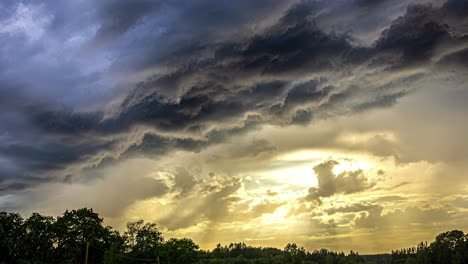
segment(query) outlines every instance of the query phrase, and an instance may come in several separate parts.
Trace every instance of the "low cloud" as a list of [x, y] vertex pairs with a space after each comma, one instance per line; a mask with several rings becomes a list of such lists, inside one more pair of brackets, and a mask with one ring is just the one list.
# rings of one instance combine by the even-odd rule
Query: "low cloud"
[[240, 200], [241, 199], [233, 195], [242, 186], [238, 180], [234, 179], [228, 183], [222, 184], [217, 183], [200, 185], [197, 194], [193, 194], [182, 199], [173, 200], [169, 213], [170, 214], [156, 221], [164, 227], [170, 230], [175, 230], [198, 225], [206, 221], [213, 222], [218, 222], [229, 215], [229, 209], [231, 205]]
[[360, 203], [357, 203], [353, 204], [340, 207], [333, 207], [325, 210], [325, 211], [328, 215], [332, 215], [338, 213], [354, 213], [363, 211], [367, 211], [374, 210], [377, 208], [381, 208], [381, 206], [374, 204]]
[[387, 212], [383, 212], [383, 207], [376, 207], [366, 212], [360, 213], [354, 220], [354, 224], [355, 228], [386, 229], [401, 226], [407, 227], [410, 225], [419, 225], [423, 229], [431, 226], [435, 224], [447, 224], [449, 219], [454, 220], [455, 214], [444, 208], [423, 208], [416, 206], [410, 206], [404, 209], [399, 209]]
[[[63, 182], [56, 182], [37, 186], [32, 188], [28, 191], [18, 190], [10, 197], [16, 198], [9, 205], [18, 208], [28, 213], [38, 211], [56, 215], [67, 209], [73, 208], [90, 207], [94, 208], [105, 217], [121, 217], [125, 210], [136, 202], [151, 198], [158, 198], [162, 197], [170, 192], [170, 180], [152, 175], [152, 163], [150, 160], [138, 159], [133, 159], [109, 168], [102, 169], [95, 172], [95, 177], [87, 182], [73, 182], [73, 178]], [[51, 203], [55, 207], [50, 207]]]
[[197, 193], [187, 193], [184, 197], [182, 193], [172, 200], [169, 207], [170, 212], [165, 216], [156, 220], [161, 226], [171, 231], [196, 226], [202, 227], [206, 225], [213, 227], [218, 224], [228, 222], [232, 223], [237, 222], [248, 222], [265, 214], [275, 213], [276, 209], [285, 204], [283, 201], [277, 201], [266, 199], [256, 202], [243, 198], [235, 194], [241, 189], [241, 183], [238, 179], [218, 178], [220, 179], [213, 178], [209, 181], [199, 181], [196, 185], [192, 186]]
[[345, 171], [338, 174], [333, 173], [333, 168], [340, 163], [334, 160], [328, 160], [320, 164], [316, 165], [313, 169], [317, 177], [318, 183], [318, 187], [311, 187], [308, 192], [310, 193], [305, 197], [306, 200], [320, 202], [321, 198], [330, 197], [337, 194], [349, 194], [361, 192], [370, 189], [376, 184], [371, 182], [369, 183], [362, 170], [350, 171]]

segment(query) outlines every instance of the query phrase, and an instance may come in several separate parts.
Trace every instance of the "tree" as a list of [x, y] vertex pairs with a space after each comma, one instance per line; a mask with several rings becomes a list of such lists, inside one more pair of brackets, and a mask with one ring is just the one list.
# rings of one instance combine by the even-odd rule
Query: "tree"
[[295, 243], [289, 244], [291, 243], [287, 244], [284, 250], [287, 254], [287, 258], [290, 262], [291, 263], [296, 264], [296, 263], [300, 264], [304, 258], [305, 256], [305, 249], [302, 247], [298, 247]]
[[431, 263], [437, 264], [452, 263], [452, 259], [456, 253], [456, 249], [464, 242], [467, 240], [463, 232], [458, 230], [454, 230], [439, 234], [435, 239], [435, 240], [430, 246], [430, 251], [431, 251], [430, 255]]
[[453, 257], [453, 264], [468, 264], [468, 237], [466, 234], [465, 236], [465, 240], [459, 244], [457, 246], [455, 250], [455, 254]]
[[190, 239], [184, 238], [181, 239], [171, 238], [163, 244], [161, 252], [161, 259], [164, 260], [163, 263], [193, 264], [198, 260], [198, 253], [197, 251], [199, 247]]
[[159, 255], [161, 246], [163, 242], [163, 238], [161, 234], [154, 223], [147, 223], [145, 224], [143, 220], [139, 220], [139, 221], [127, 223], [127, 231], [124, 232], [124, 236], [126, 243], [126, 245], [129, 250], [132, 257], [143, 258], [152, 258], [156, 259]]
[[23, 218], [19, 214], [15, 213], [0, 212], [0, 262], [13, 263], [13, 261], [21, 257], [22, 252], [19, 246], [18, 241], [22, 241], [24, 234], [23, 222]]
[[[53, 230], [56, 241], [55, 260], [59, 263], [74, 263], [83, 260], [86, 247], [86, 243], [90, 243], [94, 248], [98, 248], [104, 250], [110, 247], [114, 238], [111, 228], [102, 226], [103, 219], [91, 209], [83, 208], [78, 210], [66, 211], [62, 216], [57, 218], [56, 222], [53, 225]], [[90, 258], [94, 262], [100, 262], [103, 256], [102, 251], [94, 251]]]
[[[364, 263], [364, 259], [356, 252], [354, 252], [351, 250], [349, 254], [345, 257], [345, 262], [351, 264], [360, 263]], [[344, 257], [344, 254], [343, 255]]]
[[26, 259], [34, 259], [39, 262], [46, 263], [50, 261], [53, 258], [55, 237], [52, 231], [53, 224], [54, 222], [54, 218], [49, 216], [43, 216], [37, 213], [33, 213], [28, 219], [24, 221], [23, 225], [24, 231], [24, 236], [20, 246], [23, 252], [23, 257]]
[[125, 256], [125, 241], [123, 237], [119, 235], [119, 233], [115, 231], [114, 236], [114, 240], [110, 247], [105, 252], [103, 258], [103, 264], [128, 264], [129, 260], [122, 256]]
[[406, 259], [405, 264], [418, 264], [417, 259], [414, 257], [410, 257]]
[[429, 257], [430, 252], [427, 242], [421, 242], [417, 247], [417, 252], [416, 256], [417, 262], [419, 264], [430, 264], [430, 255]]
[[333, 264], [335, 260], [335, 258], [332, 254], [328, 254], [326, 257], [326, 259], [325, 263], [328, 264]]

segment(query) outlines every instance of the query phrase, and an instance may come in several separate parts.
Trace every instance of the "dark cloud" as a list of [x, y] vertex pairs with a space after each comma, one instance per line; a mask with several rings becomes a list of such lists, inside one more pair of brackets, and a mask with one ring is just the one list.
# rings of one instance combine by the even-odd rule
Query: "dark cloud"
[[159, 1], [139, 0], [128, 2], [129, 1], [114, 0], [110, 1], [104, 1], [104, 3], [99, 11], [99, 16], [101, 20], [101, 24], [99, 29], [96, 34], [97, 41], [105, 41], [124, 33], [137, 24], [140, 19], [159, 8], [161, 4]]
[[437, 44], [452, 39], [447, 26], [434, 19], [432, 15], [433, 9], [431, 5], [410, 5], [405, 15], [395, 20], [387, 30], [385, 30], [380, 38], [376, 43], [378, 50], [395, 50], [402, 53], [404, 63], [420, 62], [422, 60], [428, 60], [432, 55], [431, 53]]
[[170, 151], [179, 150], [183, 150], [193, 152], [197, 152], [210, 145], [223, 142], [225, 139], [235, 135], [239, 135], [252, 130], [258, 127], [262, 120], [258, 115], [249, 115], [237, 126], [225, 129], [217, 129], [209, 131], [206, 135], [204, 139], [182, 138], [162, 136], [151, 133], [146, 133], [143, 137], [142, 141], [131, 146], [121, 155], [125, 156], [129, 156], [141, 154], [152, 156], [159, 156], [165, 154]]
[[271, 96], [279, 93], [284, 85], [282, 82], [269, 82], [267, 83], [261, 83], [252, 87], [248, 87], [238, 92], [234, 91], [230, 91], [222, 86], [218, 86], [213, 84], [207, 84], [201, 87], [197, 86], [192, 87], [178, 102], [167, 101], [167, 99], [160, 96], [154, 95], [143, 98], [135, 104], [129, 102], [137, 95], [132, 95], [132, 99], [127, 98], [123, 106], [123, 111], [118, 117], [101, 122], [97, 128], [98, 131], [104, 133], [113, 133], [127, 131], [129, 127], [137, 125], [149, 125], [161, 130], [170, 131], [184, 130], [194, 126], [199, 126], [209, 122], [223, 123], [229, 120], [234, 120], [240, 118], [248, 112], [262, 106], [262, 101], [272, 100]]
[[103, 114], [99, 112], [77, 113], [70, 110], [63, 109], [59, 111], [58, 110], [44, 111], [38, 111], [38, 113], [32, 113], [31, 120], [34, 125], [48, 133], [67, 134], [67, 135], [74, 134], [85, 134], [94, 130], [102, 119], [103, 118]]
[[352, 171], [345, 171], [336, 175], [333, 171], [333, 168], [340, 163], [334, 160], [333, 160], [329, 160], [317, 165], [313, 168], [316, 175], [317, 175], [318, 185], [317, 187], [312, 187], [309, 189], [309, 193], [306, 197], [306, 200], [315, 201], [320, 202], [321, 197], [322, 198], [330, 197], [336, 194], [350, 194], [364, 191], [373, 187], [376, 183], [369, 182], [364, 175], [362, 170]]
[[[403, 1], [393, 9], [389, 7], [397, 1], [235, 1], [131, 1], [109, 0], [98, 4], [87, 1], [72, 3], [16, 3], [9, 1], [1, 4], [12, 12], [0, 12], [1, 37], [8, 40], [0, 50], [0, 121], [7, 125], [8, 136], [0, 136], [0, 156], [9, 162], [4, 175], [26, 174], [33, 178], [49, 172], [61, 180], [70, 174], [68, 168], [86, 163], [88, 168], [100, 167], [98, 161], [107, 156], [115, 162], [140, 155], [156, 157], [178, 150], [196, 152], [267, 124], [279, 125], [308, 124], [316, 119], [392, 106], [412, 91], [409, 85], [426, 76], [418, 76], [405, 81], [399, 74], [410, 66], [426, 67], [439, 52], [440, 46], [459, 47], [466, 39], [466, 1], [450, 0], [440, 7]], [[353, 193], [367, 188], [359, 171], [322, 179], [322, 187], [310, 191], [309, 198], [316, 199], [339, 193]], [[464, 66], [465, 49], [445, 56], [438, 64]], [[144, 128], [147, 133], [137, 140], [125, 135]], [[365, 45], [359, 41], [370, 34], [371, 41]], [[373, 82], [388, 79], [387, 85], [379, 86]], [[16, 26], [34, 21], [30, 28]], [[24, 186], [18, 182], [10, 186]]]
[[369, 110], [375, 108], [379, 108], [390, 107], [396, 104], [398, 99], [406, 95], [408, 93], [401, 91], [403, 92], [398, 92], [393, 94], [385, 95], [380, 96], [373, 99], [373, 101], [367, 102], [360, 104], [357, 105], [353, 107], [356, 112], [364, 111]]
[[468, 48], [465, 48], [465, 49], [458, 51], [455, 52], [443, 57], [438, 63], [441, 66], [445, 67], [449, 66], [453, 66], [457, 67], [461, 66], [465, 68], [468, 68]]
[[[81, 143], [77, 142], [71, 144], [65, 143], [41, 143], [34, 145], [29, 145], [15, 143], [11, 144], [4, 143], [0, 148], [0, 159], [4, 160], [4, 168], [0, 174], [0, 186], [7, 192], [9, 188], [12, 191], [22, 188], [33, 186], [40, 183], [61, 181], [66, 178], [66, 172], [69, 167], [79, 165], [86, 162], [93, 157], [103, 151], [109, 150], [115, 143], [111, 141], [89, 141]], [[3, 183], [1, 180], [7, 180]]]
[[264, 35], [254, 37], [248, 45], [243, 54], [247, 58], [242, 63], [246, 69], [261, 68], [263, 73], [285, 73], [297, 70], [301, 67], [307, 67], [309, 72], [318, 72], [334, 68], [332, 63], [340, 61], [344, 64], [351, 58], [345, 56], [352, 51], [351, 45], [343, 37], [327, 34], [316, 28], [313, 24], [307, 23], [299, 23], [289, 28], [287, 28], [281, 31], [268, 33]]
[[4, 144], [0, 149], [0, 155], [7, 157], [16, 157], [15, 161], [24, 169], [36, 170], [41, 171], [52, 170], [64, 167], [67, 165], [86, 158], [88, 155], [91, 156], [102, 150], [109, 149], [113, 143], [112, 141], [105, 141], [101, 142], [81, 143], [77, 142], [72, 144], [57, 144], [53, 143], [45, 144], [38, 144], [34, 146], [21, 144]]
[[132, 155], [145, 154], [151, 156], [160, 156], [165, 154], [169, 151], [174, 150], [182, 150], [198, 152], [203, 147], [207, 144], [206, 141], [199, 140], [195, 140], [190, 138], [172, 138], [156, 135], [158, 134], [145, 134], [142, 139], [141, 143], [130, 146], [129, 149], [122, 155]]
[[38, 185], [44, 183], [50, 182], [54, 179], [46, 178], [41, 178], [33, 177], [27, 174], [22, 170], [18, 168], [2, 168], [0, 171], [1, 178], [0, 179], [0, 194], [18, 191], [25, 189], [34, 185]]
[[285, 99], [284, 104], [284, 109], [290, 109], [299, 106], [303, 106], [308, 103], [316, 103], [325, 98], [328, 94], [334, 87], [327, 86], [322, 88], [319, 87], [319, 81], [315, 80], [312, 80], [305, 83], [302, 83], [290, 89]]
[[464, 0], [447, 0], [449, 1], [445, 2], [442, 9], [445, 11], [447, 11], [454, 14], [463, 15], [468, 13], [468, 1]]

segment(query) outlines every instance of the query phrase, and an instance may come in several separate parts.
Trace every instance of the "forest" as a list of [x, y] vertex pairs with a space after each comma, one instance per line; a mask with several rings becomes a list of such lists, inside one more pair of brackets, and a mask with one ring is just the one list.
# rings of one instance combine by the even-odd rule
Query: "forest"
[[218, 245], [212, 250], [201, 250], [198, 245], [188, 238], [175, 238], [165, 239], [154, 223], [146, 223], [142, 220], [127, 223], [126, 230], [122, 233], [103, 225], [103, 219], [91, 209], [84, 208], [76, 210], [65, 211], [62, 216], [56, 218], [33, 213], [30, 217], [25, 219], [18, 213], [0, 212], [0, 263], [11, 264], [71, 263], [108, 264], [134, 263], [183, 264], [353, 264], [359, 263], [438, 264], [468, 264], [468, 234], [455, 230], [442, 233], [436, 236], [432, 243], [422, 242], [415, 247], [396, 250], [388, 254], [361, 256], [355, 252], [351, 251], [347, 254], [323, 249], [308, 251], [294, 243], [289, 243], [282, 249], [266, 247], [252, 247], [242, 243], [232, 243], [228, 245]]

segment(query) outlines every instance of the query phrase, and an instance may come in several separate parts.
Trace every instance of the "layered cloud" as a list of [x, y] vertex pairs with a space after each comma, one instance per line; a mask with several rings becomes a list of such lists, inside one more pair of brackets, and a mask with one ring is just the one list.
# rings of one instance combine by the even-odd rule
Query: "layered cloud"
[[[439, 6], [427, 4], [409, 4], [406, 10], [400, 7], [401, 16], [388, 22], [371, 45], [357, 44], [352, 37], [362, 32], [331, 31], [329, 15], [342, 12], [345, 6], [350, 9], [348, 22], [363, 25], [364, 21], [354, 13], [367, 9], [385, 13], [389, 7], [383, 3], [324, 3], [320, 2], [236, 4], [225, 6], [207, 2], [193, 4], [139, 1], [131, 5], [118, 1], [107, 1], [92, 12], [90, 3], [82, 3], [75, 6], [56, 6], [46, 3], [39, 5], [6, 3], [5, 8], [15, 11], [11, 17], [4, 13], [4, 23], [23, 27], [1, 33], [10, 40], [2, 53], [7, 62], [12, 59], [7, 50], [23, 37], [31, 38], [25, 30], [28, 19], [35, 15], [48, 21], [39, 25], [46, 32], [31, 39], [34, 43], [20, 45], [20, 50], [12, 56], [23, 56], [27, 61], [20, 66], [10, 65], [2, 73], [2, 104], [2, 121], [8, 124], [3, 133], [6, 146], [2, 155], [16, 166], [11, 173], [31, 178], [42, 177], [45, 168], [50, 181], [64, 174], [80, 174], [79, 170], [65, 172], [65, 168], [89, 166], [106, 155], [114, 158], [127, 157], [126, 153], [147, 152], [164, 153], [173, 149], [197, 151], [210, 144], [222, 142], [226, 137], [265, 124], [283, 125], [308, 123], [315, 119], [391, 106], [411, 91], [412, 84], [430, 73], [434, 58], [444, 63], [455, 55], [443, 53], [451, 47], [463, 50], [465, 44], [461, 23], [451, 18], [463, 14], [451, 1]], [[78, 8], [91, 18], [87, 25], [58, 13], [63, 8]], [[168, 22], [185, 14], [203, 8], [214, 11], [210, 16], [187, 16], [194, 21]], [[200, 39], [208, 24], [224, 15], [223, 23]], [[53, 168], [40, 158], [46, 155], [58, 161]], [[234, 16], [242, 11], [255, 12], [256, 18], [249, 21], [247, 15]], [[60, 40], [71, 41], [70, 51], [57, 45]], [[226, 126], [234, 122], [245, 128], [229, 130]], [[140, 139], [125, 134], [145, 131]], [[255, 27], [243, 33], [238, 33], [238, 27]], [[33, 134], [35, 147], [25, 147]], [[137, 51], [139, 40], [149, 45]], [[105, 107], [93, 106], [94, 102], [108, 102]], [[72, 30], [88, 28], [92, 34]], [[17, 78], [29, 72], [30, 79]], [[154, 23], [158, 23], [162, 29], [154, 31]], [[20, 149], [38, 156], [21, 154]], [[258, 125], [251, 125], [253, 115]], [[222, 30], [233, 34], [223, 36]], [[87, 68], [90, 63], [99, 66]], [[121, 69], [124, 64], [133, 67]], [[93, 52], [88, 54], [91, 44]]]

